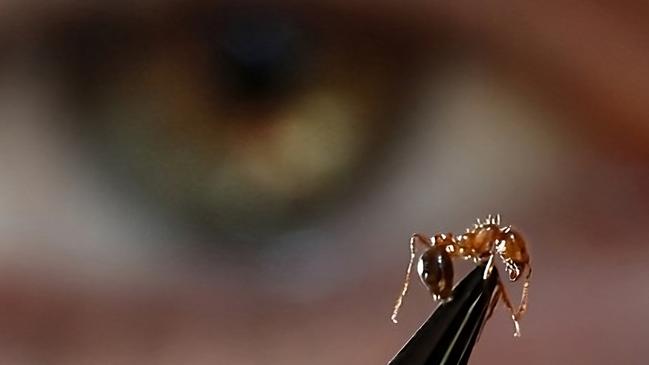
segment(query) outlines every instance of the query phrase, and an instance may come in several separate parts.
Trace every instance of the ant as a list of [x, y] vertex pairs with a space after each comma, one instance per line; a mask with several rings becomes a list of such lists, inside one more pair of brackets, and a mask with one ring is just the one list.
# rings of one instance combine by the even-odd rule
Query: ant
[[532, 272], [529, 255], [524, 240], [519, 232], [510, 226], [502, 227], [500, 223], [500, 215], [493, 216], [489, 215], [486, 220], [482, 221], [478, 218], [472, 229], [467, 229], [464, 234], [454, 236], [452, 233], [438, 234], [430, 238], [424, 235], [416, 233], [410, 237], [410, 258], [402, 291], [397, 299], [391, 319], [397, 324], [397, 315], [408, 289], [410, 276], [416, 253], [416, 245], [425, 249], [418, 262], [417, 270], [422, 282], [427, 288], [435, 301], [447, 302], [452, 299], [453, 271], [452, 258], [459, 258], [472, 260], [477, 264], [486, 263], [487, 267], [484, 276], [485, 280], [493, 268], [493, 261], [496, 254], [500, 257], [504, 264], [510, 281], [514, 282], [521, 278], [523, 273], [527, 270], [525, 278], [519, 307], [515, 311], [503, 282], [499, 278], [497, 288], [491, 301], [487, 320], [490, 318], [499, 299], [502, 298], [505, 305], [511, 313], [515, 329], [514, 336], [520, 337], [519, 321], [527, 309], [530, 277]]

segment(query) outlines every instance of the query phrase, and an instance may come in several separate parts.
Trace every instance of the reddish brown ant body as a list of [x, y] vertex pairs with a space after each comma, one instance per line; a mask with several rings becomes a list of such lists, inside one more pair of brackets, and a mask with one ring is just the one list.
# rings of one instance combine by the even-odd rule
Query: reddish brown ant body
[[472, 229], [467, 229], [465, 233], [460, 235], [446, 234], [437, 234], [431, 238], [421, 234], [412, 234], [410, 241], [410, 259], [402, 291], [396, 302], [392, 316], [392, 322], [397, 323], [396, 317], [408, 288], [410, 275], [416, 254], [416, 245], [425, 249], [418, 262], [417, 269], [422, 282], [427, 288], [435, 301], [447, 301], [451, 299], [453, 282], [453, 268], [452, 259], [457, 258], [472, 260], [477, 264], [486, 263], [485, 278], [493, 268], [493, 259], [497, 254], [504, 263], [510, 281], [516, 281], [526, 272], [519, 308], [515, 310], [510, 300], [503, 282], [499, 279], [497, 288], [492, 299], [487, 320], [501, 297], [505, 305], [511, 312], [515, 328], [515, 336], [521, 336], [518, 322], [527, 309], [529, 285], [532, 270], [530, 264], [530, 259], [525, 242], [520, 233], [510, 226], [504, 227], [500, 225], [500, 214], [493, 217], [489, 215], [485, 221], [478, 220]]

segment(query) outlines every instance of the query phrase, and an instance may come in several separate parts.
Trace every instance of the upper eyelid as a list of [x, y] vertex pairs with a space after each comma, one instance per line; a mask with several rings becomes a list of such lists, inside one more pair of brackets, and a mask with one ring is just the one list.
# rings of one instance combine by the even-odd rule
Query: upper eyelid
[[[21, 26], [21, 32], [12, 32], [9, 37], [4, 37], [0, 30], [0, 47], [19, 54], [24, 47], [35, 50], [38, 59], [48, 68], [53, 61], [55, 67], [63, 67], [69, 71], [87, 73], [85, 62], [113, 65], [128, 65], [137, 54], [148, 57], [148, 52], [159, 46], [165, 47], [172, 42], [178, 45], [188, 41], [198, 41], [197, 45], [210, 46], [204, 37], [212, 30], [205, 26], [215, 15], [222, 22], [228, 21], [233, 15], [248, 13], [226, 6], [222, 9], [234, 9], [231, 13], [215, 11], [218, 7], [203, 7], [213, 12], [200, 12], [201, 7], [191, 5], [184, 11], [178, 11], [174, 14], [172, 5], [165, 6], [157, 4], [157, 11], [144, 12], [141, 8], [107, 11], [67, 11], [53, 12], [46, 18], [32, 17]], [[395, 60], [403, 59], [423, 64], [433, 49], [429, 40], [416, 26], [400, 25], [374, 11], [366, 13], [357, 10], [345, 12], [345, 8], [328, 1], [321, 1], [305, 10], [298, 6], [284, 6], [279, 2], [271, 3], [262, 15], [270, 12], [278, 17], [273, 20], [281, 22], [283, 16], [305, 31], [309, 38], [322, 43], [315, 45], [320, 52], [358, 49], [357, 45], [367, 46], [374, 52], [378, 52], [374, 57]], [[217, 41], [221, 23], [216, 23], [214, 33]], [[354, 56], [356, 50], [349, 55]]]
[[[79, 24], [85, 24], [95, 22], [112, 23], [135, 32], [145, 31], [149, 28], [159, 29], [190, 22], [193, 14], [202, 14], [206, 11], [223, 8], [229, 9], [229, 2], [221, 2], [216, 5], [212, 4], [208, 7], [198, 2], [191, 4], [179, 4], [173, 1], [157, 2], [148, 7], [134, 7], [126, 2], [92, 2], [82, 7], [70, 0], [61, 2], [33, 4], [29, 2], [24, 5], [7, 6], [0, 14], [0, 44], [13, 44], [58, 32], [65, 29], [72, 29]], [[438, 28], [435, 24], [424, 22], [414, 22], [410, 19], [399, 16], [402, 12], [392, 12], [387, 5], [385, 11], [380, 10], [381, 3], [373, 5], [370, 12], [347, 4], [323, 0], [312, 2], [307, 6], [280, 1], [264, 2], [264, 6], [313, 25], [328, 32], [340, 31], [345, 33], [347, 28], [357, 31], [377, 30], [384, 31], [386, 38], [401, 33], [407, 33], [411, 36], [423, 35], [433, 28]]]

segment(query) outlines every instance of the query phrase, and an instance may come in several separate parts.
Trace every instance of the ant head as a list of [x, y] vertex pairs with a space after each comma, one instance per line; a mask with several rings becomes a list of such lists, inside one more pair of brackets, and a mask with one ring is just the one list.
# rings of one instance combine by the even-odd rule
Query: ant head
[[519, 279], [522, 273], [529, 264], [529, 255], [527, 251], [526, 244], [520, 233], [508, 226], [503, 232], [504, 233], [504, 237], [497, 248], [499, 254], [501, 255], [505, 262], [510, 281], [515, 281]]

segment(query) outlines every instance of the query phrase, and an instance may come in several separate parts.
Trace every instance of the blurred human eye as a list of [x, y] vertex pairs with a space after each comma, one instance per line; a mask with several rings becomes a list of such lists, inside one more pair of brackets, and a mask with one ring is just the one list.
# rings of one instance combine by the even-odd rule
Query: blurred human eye
[[256, 237], [280, 234], [338, 208], [370, 179], [374, 170], [396, 140], [409, 127], [396, 116], [403, 110], [412, 79], [426, 51], [419, 40], [398, 29], [341, 18], [334, 13], [268, 7], [254, 8], [224, 6], [155, 18], [135, 19], [91, 18], [69, 23], [51, 39], [67, 78], [69, 98], [77, 112], [77, 131], [113, 182], [123, 188], [130, 187], [133, 199], [187, 221], [229, 236]]
[[[3, 304], [0, 358], [14, 364], [161, 363], [290, 364], [317, 363], [386, 363], [400, 343], [433, 306], [427, 291], [411, 290], [401, 326], [393, 328], [388, 317], [404, 276], [410, 233], [462, 232], [476, 217], [497, 213], [529, 238], [535, 275], [523, 339], [512, 346], [509, 317], [495, 312], [473, 357], [501, 361], [504, 347], [536, 364], [564, 362], [590, 363], [639, 358], [643, 327], [626, 325], [647, 317], [642, 236], [635, 232], [646, 223], [647, 149], [647, 23], [637, 6], [625, 2], [291, 1], [159, 1], [149, 2], [8, 1], [0, 13], [0, 296]], [[468, 260], [455, 273], [474, 267]]]

